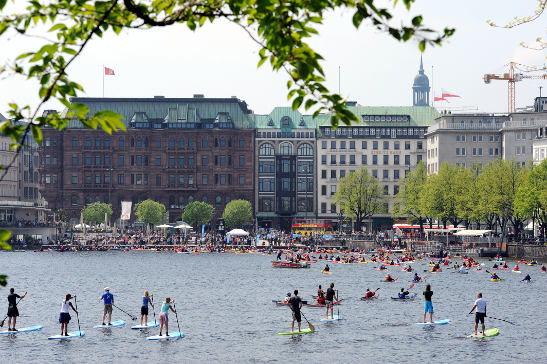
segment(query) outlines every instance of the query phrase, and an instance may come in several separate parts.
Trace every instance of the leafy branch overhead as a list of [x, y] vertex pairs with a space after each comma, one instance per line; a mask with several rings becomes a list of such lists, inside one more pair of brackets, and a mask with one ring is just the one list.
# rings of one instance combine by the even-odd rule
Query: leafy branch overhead
[[[453, 34], [454, 29], [446, 28], [440, 33], [425, 27], [421, 16], [414, 16], [407, 25], [394, 26], [389, 23], [392, 18], [391, 10], [377, 6], [378, 0], [301, 0], [286, 1], [270, 0], [203, 0], [199, 1], [161, 0], [144, 1], [126, 0], [97, 1], [85, 0], [30, 0], [24, 12], [11, 14], [6, 13], [7, 0], [0, 0], [0, 37], [12, 34], [29, 34], [45, 25], [55, 38], [40, 48], [20, 55], [9, 68], [14, 72], [39, 81], [40, 105], [33, 110], [27, 105], [10, 104], [9, 120], [0, 125], [0, 131], [11, 138], [19, 149], [27, 135], [31, 131], [37, 141], [41, 141], [41, 128], [47, 125], [61, 130], [71, 120], [78, 120], [88, 128], [101, 128], [108, 133], [125, 129], [121, 116], [111, 112], [105, 111], [90, 115], [87, 106], [80, 104], [71, 104], [69, 99], [83, 90], [82, 86], [68, 77], [67, 68], [75, 61], [91, 40], [102, 37], [108, 32], [119, 34], [124, 29], [142, 29], [183, 24], [192, 30], [219, 19], [226, 19], [245, 30], [259, 45], [259, 67], [268, 61], [274, 71], [284, 70], [288, 76], [288, 96], [295, 110], [303, 105], [307, 109], [313, 108], [316, 114], [327, 112], [332, 115], [331, 124], [336, 127], [340, 122], [347, 124], [359, 121], [347, 108], [341, 96], [328, 90], [324, 85], [325, 76], [321, 63], [324, 58], [310, 47], [306, 40], [318, 34], [317, 27], [323, 22], [325, 14], [333, 10], [346, 9], [353, 11], [352, 22], [357, 29], [364, 21], [399, 41], [416, 40], [422, 52], [427, 45], [440, 45], [442, 41]], [[38, 115], [45, 102], [53, 99], [58, 100], [66, 107], [66, 112]], [[400, 2], [409, 10], [414, 0], [393, 0], [394, 8]], [[32, 121], [25, 124], [21, 121]]]

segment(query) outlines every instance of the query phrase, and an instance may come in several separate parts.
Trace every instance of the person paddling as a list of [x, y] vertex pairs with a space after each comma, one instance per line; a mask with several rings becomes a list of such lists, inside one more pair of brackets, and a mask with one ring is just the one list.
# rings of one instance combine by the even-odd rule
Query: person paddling
[[317, 293], [317, 300], [318, 304], [325, 304], [325, 293], [322, 289], [321, 285], [319, 285]]
[[61, 305], [61, 309], [59, 317], [59, 322], [61, 325], [61, 336], [69, 336], [67, 332], [68, 330], [68, 325], [71, 319], [70, 312], [70, 308], [78, 315], [78, 311], [74, 307], [70, 301], [70, 300], [77, 296], [71, 296], [71, 294], [67, 294]]
[[152, 303], [150, 298], [149, 293], [146, 289], [142, 298], [141, 314], [140, 319], [140, 325], [143, 326], [143, 317], [144, 319], [144, 326], [147, 326], [148, 322], [148, 305], [151, 305], [154, 309], [153, 303]]
[[106, 327], [105, 320], [107, 313], [108, 315], [108, 325], [111, 325], [112, 307], [114, 303], [114, 298], [113, 294], [109, 292], [109, 287], [105, 287], [104, 289], [105, 293], [99, 298], [99, 301], [103, 300], [104, 304], [104, 307], [102, 319], [102, 325]]
[[529, 283], [531, 282], [531, 276], [528, 274], [526, 274], [526, 275], [522, 281], [525, 281]]
[[390, 282], [394, 281], [394, 278], [389, 274], [387, 274], [385, 280], [386, 282]]
[[433, 292], [431, 288], [430, 284], [427, 284], [426, 289], [423, 293], [423, 294], [425, 298], [424, 307], [424, 318], [423, 322], [426, 323], [426, 315], [429, 311], [430, 317], [430, 323], [433, 323], [433, 318], [432, 320], [434, 309], [433, 311], [432, 298]]
[[291, 332], [294, 332], [294, 325], [296, 319], [298, 327], [298, 332], [302, 331], [301, 330], [301, 312], [300, 312], [302, 305], [302, 301], [300, 297], [298, 295], [298, 290], [294, 290], [294, 294], [293, 295], [289, 300], [289, 307], [291, 308], [292, 314]]
[[476, 308], [475, 323], [475, 336], [477, 336], [477, 331], [479, 322], [481, 323], [482, 327], [482, 333], [484, 337], [485, 328], [485, 324], [486, 310], [487, 305], [486, 301], [482, 298], [482, 293], [478, 293], [477, 298], [477, 299], [474, 304], [474, 305], [469, 313], [470, 315]]
[[328, 263], [327, 263], [323, 270], [323, 271], [328, 272], [330, 271], [330, 267], [329, 267]]
[[329, 316], [329, 309], [330, 307], [331, 316], [334, 320], [333, 313], [333, 308], [335, 296], [334, 285], [334, 283], [331, 283], [329, 288], [327, 289], [326, 296], [326, 302], [325, 300], [326, 308], [326, 317], [328, 320]]
[[421, 279], [421, 277], [417, 275], [419, 274], [417, 273], [416, 272], [413, 278], [414, 283], [415, 282], [419, 282]]
[[367, 288], [365, 295], [365, 298], [369, 299], [375, 296], [375, 291], [369, 291], [371, 290]]
[[8, 300], [8, 310], [7, 314], [8, 318], [8, 331], [17, 331], [16, 326], [17, 317], [19, 316], [19, 312], [17, 306], [17, 298], [22, 299], [28, 294], [25, 291], [21, 297], [15, 293], [14, 288], [10, 288], [10, 293], [7, 298]]
[[547, 267], [546, 267], [543, 265], [542, 264], [541, 271], [543, 272], [547, 272]]
[[409, 292], [404, 290], [404, 288], [401, 288], [401, 290], [398, 295], [398, 297], [402, 299], [406, 299], [406, 298], [409, 294]]
[[172, 302], [170, 298], [171, 297], [167, 297], [163, 303], [162, 302], [160, 317], [160, 331], [159, 336], [163, 336], [162, 335], [163, 326], [165, 326], [166, 334], [166, 336], [169, 336], [168, 329], [168, 317], [169, 309], [174, 313], [176, 314], [176, 312], [171, 305], [171, 303], [174, 303], [174, 299]]
[[492, 279], [496, 280], [500, 278], [499, 277], [495, 271], [493, 274], [492, 272], [491, 279]]

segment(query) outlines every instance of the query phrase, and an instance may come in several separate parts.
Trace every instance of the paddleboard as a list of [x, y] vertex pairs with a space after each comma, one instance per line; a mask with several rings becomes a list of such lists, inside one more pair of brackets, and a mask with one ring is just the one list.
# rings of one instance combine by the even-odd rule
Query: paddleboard
[[297, 335], [304, 334], [315, 333], [309, 328], [305, 328], [307, 329], [302, 329], [301, 331], [287, 332], [281, 333], [277, 333], [277, 335]]
[[35, 325], [37, 326], [33, 326], [22, 328], [17, 329], [17, 331], [10, 331], [6, 330], [0, 331], [0, 334], [6, 335], [7, 334], [15, 334], [29, 332], [40, 330], [44, 327], [40, 325]]
[[320, 319], [321, 322], [332, 322], [340, 320], [340, 317], [337, 315], [333, 315], [332, 318], [325, 319], [327, 318]]
[[512, 270], [513, 273], [521, 274], [522, 272], [520, 270], [516, 271], [517, 270]]
[[439, 325], [443, 325], [447, 324], [451, 322], [451, 319], [441, 319], [443, 320], [439, 320], [432, 323], [416, 323], [416, 325], [424, 326]]
[[499, 335], [499, 330], [496, 328], [492, 328], [494, 329], [485, 330], [485, 332], [483, 336], [479, 331], [478, 335], [475, 335], [474, 333], [467, 336], [469, 338], [478, 338], [493, 337]]
[[92, 328], [101, 329], [108, 329], [117, 327], [121, 327], [125, 325], [125, 321], [121, 320], [119, 320], [111, 322], [111, 325], [97, 325]]
[[132, 329], [136, 329], [140, 330], [145, 329], [156, 327], [160, 326], [159, 325], [159, 321], [150, 321], [146, 324], [148, 325], [136, 325], [131, 327]]
[[163, 336], [157, 335], [147, 337], [147, 340], [167, 340], [176, 339], [184, 337], [184, 333], [182, 332], [173, 332], [168, 335], [161, 335]]
[[49, 340], [64, 340], [81, 337], [85, 336], [85, 332], [83, 331], [74, 331], [68, 333], [68, 336], [60, 335], [56, 335], [48, 337]]

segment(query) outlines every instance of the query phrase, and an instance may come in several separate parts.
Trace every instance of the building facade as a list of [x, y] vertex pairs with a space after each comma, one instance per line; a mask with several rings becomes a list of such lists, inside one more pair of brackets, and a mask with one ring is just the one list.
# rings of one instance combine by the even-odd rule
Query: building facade
[[215, 206], [215, 218], [220, 217], [226, 204], [233, 199], [244, 199], [254, 203], [254, 133], [250, 110], [244, 102], [236, 98], [215, 99], [196, 95], [192, 98], [169, 98], [159, 97], [138, 99], [132, 98], [76, 98], [71, 101], [87, 104], [92, 114], [102, 110], [111, 110], [122, 115], [127, 131], [109, 135], [101, 131], [88, 130], [75, 121], [71, 121], [65, 130], [44, 129], [44, 142], [41, 147], [41, 170], [44, 196], [49, 202], [52, 209], [64, 209], [73, 221], [79, 219], [81, 209], [90, 202], [103, 201], [112, 204], [115, 219], [119, 218], [121, 210], [121, 201], [131, 201], [135, 204], [146, 199], [152, 199], [165, 204], [169, 222], [180, 220], [184, 206], [193, 201], [204, 201]]
[[528, 112], [526, 113], [515, 113], [509, 114], [509, 118], [503, 125], [500, 131], [502, 135], [503, 145], [503, 158], [508, 160], [512, 159], [521, 164], [524, 165], [533, 159], [533, 143], [536, 138], [538, 128], [547, 125], [547, 112]]
[[535, 138], [533, 142], [533, 161], [535, 165], [538, 165], [547, 158], [547, 125], [537, 129], [537, 133]]
[[277, 107], [269, 115], [255, 115], [255, 162], [256, 166], [255, 175], [255, 214], [257, 221], [257, 226], [261, 228], [273, 228], [287, 231], [291, 230], [292, 224], [302, 220], [316, 218], [316, 191], [315, 187], [316, 175], [316, 121], [309, 115], [303, 115], [289, 107]]

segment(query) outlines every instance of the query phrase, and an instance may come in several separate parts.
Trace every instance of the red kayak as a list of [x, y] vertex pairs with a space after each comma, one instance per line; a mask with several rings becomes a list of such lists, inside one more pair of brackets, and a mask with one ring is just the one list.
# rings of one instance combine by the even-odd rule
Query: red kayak
[[397, 278], [395, 278], [391, 280], [383, 280], [380, 282], [395, 282], [399, 279]]
[[[315, 304], [309, 304], [306, 306], [311, 307], [324, 307], [327, 305], [325, 304], [313, 303]], [[333, 302], [333, 305], [336, 305], [340, 303], [343, 299], [339, 299], [339, 300]]]

